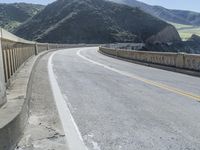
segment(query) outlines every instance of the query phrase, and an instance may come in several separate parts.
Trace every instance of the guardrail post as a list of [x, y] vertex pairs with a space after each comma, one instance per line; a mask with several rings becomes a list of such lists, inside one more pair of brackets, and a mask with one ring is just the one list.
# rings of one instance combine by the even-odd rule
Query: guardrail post
[[184, 65], [185, 60], [184, 62], [185, 57], [185, 53], [178, 53], [176, 59], [176, 67], [179, 68], [184, 68], [185, 64]]
[[2, 30], [0, 27], [1, 32], [0, 33], [0, 108], [6, 101], [6, 89], [5, 80], [4, 73], [3, 60], [2, 49], [1, 40], [2, 34]]
[[35, 55], [38, 55], [38, 46], [36, 42], [35, 45]]

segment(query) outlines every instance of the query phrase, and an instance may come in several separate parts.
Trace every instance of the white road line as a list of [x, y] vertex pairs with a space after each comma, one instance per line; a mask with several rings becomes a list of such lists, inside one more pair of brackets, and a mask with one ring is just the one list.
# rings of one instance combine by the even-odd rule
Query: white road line
[[52, 57], [58, 52], [53, 52], [55, 53], [52, 53], [48, 61], [48, 70], [49, 78], [53, 94], [57, 107], [61, 122], [65, 133], [67, 144], [69, 150], [88, 150], [88, 149], [85, 145], [80, 132], [73, 118], [67, 105], [66, 101], [65, 101], [60, 89], [54, 73], [53, 70]]
[[77, 50], [77, 55], [85, 60], [86, 60], [92, 63], [100, 66], [107, 69], [120, 74], [128, 77], [138, 77], [135, 75], [127, 72], [121, 71], [112, 67], [110, 67], [101, 63], [97, 62], [86, 57], [80, 54], [81, 51], [83, 51], [83, 50], [79, 50], [78, 52]]
[[176, 88], [168, 85], [164, 84], [151, 80], [144, 78], [141, 77], [134, 74], [129, 73], [124, 71], [119, 70], [112, 67], [110, 67], [101, 63], [95, 61], [88, 58], [84, 56], [79, 53], [84, 49], [77, 51], [77, 55], [85, 60], [90, 62], [94, 64], [102, 67], [112, 71], [120, 74], [124, 76], [130, 77], [130, 78], [138, 80], [143, 82], [152, 86], [154, 86], [158, 88], [163, 89], [170, 92], [180, 95], [199, 101], [200, 101], [200, 95], [196, 95], [196, 94], [185, 91], [181, 89]]

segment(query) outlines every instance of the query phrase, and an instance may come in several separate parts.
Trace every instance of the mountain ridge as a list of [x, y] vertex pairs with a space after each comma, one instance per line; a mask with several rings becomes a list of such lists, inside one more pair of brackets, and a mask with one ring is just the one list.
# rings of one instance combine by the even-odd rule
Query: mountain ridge
[[[18, 36], [32, 40], [36, 40], [42, 42], [53, 42], [76, 43], [96, 43], [129, 42], [145, 41], [149, 38], [156, 35], [170, 25], [172, 27], [171, 32], [175, 32], [175, 39], [180, 40], [178, 33], [176, 33], [176, 29], [171, 25], [152, 16], [144, 12], [137, 8], [133, 8], [128, 6], [106, 1], [102, 0], [59, 0], [49, 5], [42, 11], [35, 16], [30, 20], [17, 29], [15, 32]], [[170, 37], [168, 40], [171, 41]]]
[[188, 25], [193, 25], [200, 26], [200, 13], [186, 10], [182, 10], [168, 9], [164, 7], [160, 6], [156, 6], [145, 4], [147, 3], [140, 2], [136, 0], [107, 0], [110, 1], [123, 4], [134, 7], [138, 7], [142, 10], [154, 16], [164, 20], [167, 21], [175, 23], [183, 24]]

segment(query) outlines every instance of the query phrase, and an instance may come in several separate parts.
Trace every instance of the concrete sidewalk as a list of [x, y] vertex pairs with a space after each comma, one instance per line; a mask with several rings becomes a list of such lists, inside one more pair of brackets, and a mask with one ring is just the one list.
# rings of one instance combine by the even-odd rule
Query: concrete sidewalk
[[47, 65], [48, 60], [49, 56], [52, 53], [49, 53], [41, 58], [37, 63], [33, 71], [33, 73], [30, 82], [33, 84], [30, 84], [28, 91], [30, 94], [31, 99], [30, 100], [30, 115], [27, 126], [25, 130], [24, 134], [16, 149], [17, 150], [67, 150], [65, 136], [62, 127], [54, 100], [52, 95], [51, 88], [49, 83]]

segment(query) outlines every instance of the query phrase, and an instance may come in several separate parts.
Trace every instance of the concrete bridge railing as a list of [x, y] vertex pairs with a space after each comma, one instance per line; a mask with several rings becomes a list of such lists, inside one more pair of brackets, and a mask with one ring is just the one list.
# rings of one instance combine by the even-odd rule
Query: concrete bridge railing
[[67, 47], [67, 45], [65, 44], [59, 44], [43, 43], [39, 43], [31, 41], [26, 40], [18, 37], [12, 34], [1, 28], [0, 29], [0, 107], [6, 102], [6, 98], [5, 94], [6, 86], [9, 85], [10, 78], [11, 78], [23, 63], [31, 57], [40, 53], [47, 50]]
[[200, 55], [191, 54], [181, 53], [176, 53], [160, 52], [156, 52], [138, 51], [129, 50], [115, 49], [103, 47], [100, 47], [100, 52], [110, 55], [126, 59], [138, 61], [148, 63], [166, 66], [184, 69], [187, 70], [195, 71], [196, 72], [200, 72]]
[[41, 43], [30, 41], [25, 40], [14, 35], [0, 28], [0, 150], [8, 150], [15, 149], [16, 145], [19, 141], [22, 135], [27, 124], [28, 119], [30, 111], [29, 110], [29, 103], [31, 99], [31, 86], [33, 82], [31, 77], [32, 71], [35, 67], [36, 62], [47, 52], [51, 49], [72, 48], [92, 46], [99, 46], [97, 45], [75, 44], [61, 44], [45, 43]]

